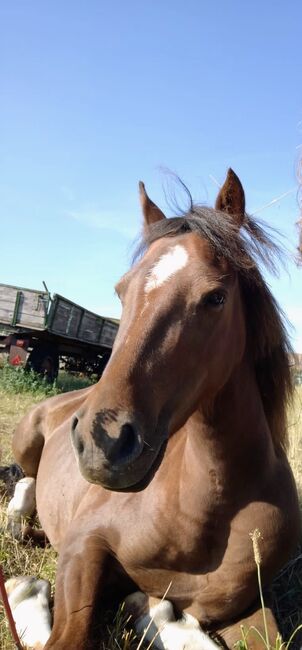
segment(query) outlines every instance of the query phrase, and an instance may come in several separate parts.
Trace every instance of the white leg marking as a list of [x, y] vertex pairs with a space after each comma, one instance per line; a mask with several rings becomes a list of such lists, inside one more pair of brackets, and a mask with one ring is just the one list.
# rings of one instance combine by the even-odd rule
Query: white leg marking
[[145, 294], [159, 287], [169, 279], [177, 272], [186, 266], [188, 259], [188, 253], [184, 247], [178, 244], [172, 248], [166, 254], [161, 257], [147, 275], [147, 280], [145, 286]]
[[49, 608], [50, 592], [50, 584], [48, 581], [29, 576], [10, 578], [5, 584], [9, 602], [20, 640], [26, 647], [38, 650], [43, 649], [51, 633], [51, 616]]
[[22, 517], [29, 517], [34, 513], [36, 505], [35, 496], [35, 492], [36, 482], [34, 478], [26, 477], [16, 483], [14, 495], [8, 505], [7, 513], [8, 515], [8, 527], [15, 538], [20, 538], [21, 534]]
[[158, 599], [150, 599], [140, 591], [127, 597], [125, 601], [126, 612], [132, 613], [135, 630], [139, 635], [144, 635], [144, 639], [149, 642], [153, 641], [153, 647], [159, 650], [217, 650], [219, 647], [201, 628], [197, 620], [192, 616], [188, 614], [184, 614], [182, 619], [176, 621], [172, 604], [166, 600], [156, 602], [156, 604], [150, 607], [150, 603]]

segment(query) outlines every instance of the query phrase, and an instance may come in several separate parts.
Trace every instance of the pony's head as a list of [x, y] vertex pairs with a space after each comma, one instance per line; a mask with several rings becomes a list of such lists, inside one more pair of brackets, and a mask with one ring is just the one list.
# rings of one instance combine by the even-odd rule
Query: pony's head
[[[256, 264], [253, 253], [268, 255], [273, 246], [261, 229], [246, 215], [244, 191], [238, 178], [230, 169], [226, 180], [218, 195], [214, 209], [191, 205], [189, 212], [182, 216], [168, 219], [148, 197], [144, 185], [140, 182], [140, 194], [144, 220], [144, 231], [137, 261], [115, 287], [123, 306], [120, 326], [110, 361], [100, 381], [90, 393], [83, 407], [72, 422], [72, 441], [82, 474], [88, 480], [113, 490], [142, 489], [150, 481], [162, 459], [168, 438], [176, 432], [197, 409], [213, 403], [246, 353], [254, 367], [267, 416], [273, 423], [273, 406], [279, 398], [278, 416], [284, 424], [284, 401], [289, 385], [286, 338], [278, 310]], [[276, 370], [280, 371], [278, 388], [273, 374]], [[277, 443], [281, 443], [282, 433], [274, 433]]]

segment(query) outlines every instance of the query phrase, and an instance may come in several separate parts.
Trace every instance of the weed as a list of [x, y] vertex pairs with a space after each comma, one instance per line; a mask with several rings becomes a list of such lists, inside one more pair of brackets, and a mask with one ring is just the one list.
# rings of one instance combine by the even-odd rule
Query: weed
[[296, 637], [302, 628], [302, 624], [296, 626], [289, 638], [287, 642], [283, 641], [280, 633], [277, 633], [275, 640], [269, 638], [266, 615], [266, 610], [264, 602], [261, 574], [261, 559], [260, 540], [262, 539], [260, 529], [255, 529], [250, 535], [252, 541], [253, 547], [254, 558], [257, 569], [258, 586], [260, 598], [263, 619], [264, 635], [262, 633], [259, 629], [253, 626], [248, 629], [241, 625], [241, 639], [235, 644], [236, 650], [249, 650], [249, 637], [250, 633], [259, 638], [265, 650], [289, 650]]

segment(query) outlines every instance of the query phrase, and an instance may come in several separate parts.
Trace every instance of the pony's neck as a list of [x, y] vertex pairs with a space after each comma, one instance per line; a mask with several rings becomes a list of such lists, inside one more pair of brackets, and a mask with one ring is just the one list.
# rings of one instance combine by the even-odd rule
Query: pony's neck
[[195, 413], [190, 417], [185, 426], [186, 432], [185, 452], [187, 468], [194, 458], [203, 458], [203, 464], [214, 465], [227, 473], [230, 468], [234, 471], [245, 471], [252, 463], [259, 468], [259, 463], [267, 462], [274, 457], [274, 450], [270, 431], [265, 415], [261, 398], [253, 369], [245, 357], [240, 364], [235, 368], [229, 380], [210, 405], [201, 403]]

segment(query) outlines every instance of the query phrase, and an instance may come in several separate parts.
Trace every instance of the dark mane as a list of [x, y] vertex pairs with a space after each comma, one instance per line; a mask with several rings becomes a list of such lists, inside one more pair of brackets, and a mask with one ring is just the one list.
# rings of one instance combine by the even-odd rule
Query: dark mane
[[172, 237], [189, 231], [197, 233], [209, 242], [216, 256], [225, 258], [232, 268], [238, 272], [243, 299], [245, 307], [248, 344], [265, 412], [276, 451], [286, 448], [287, 438], [286, 408], [293, 391], [289, 357], [292, 350], [285, 327], [286, 318], [271, 293], [259, 268], [259, 264], [276, 274], [280, 257], [280, 249], [260, 224], [246, 214], [239, 232], [231, 217], [217, 210], [193, 204], [189, 212], [181, 216], [159, 221], [145, 229], [135, 257], [139, 256], [156, 240], [165, 237]]

